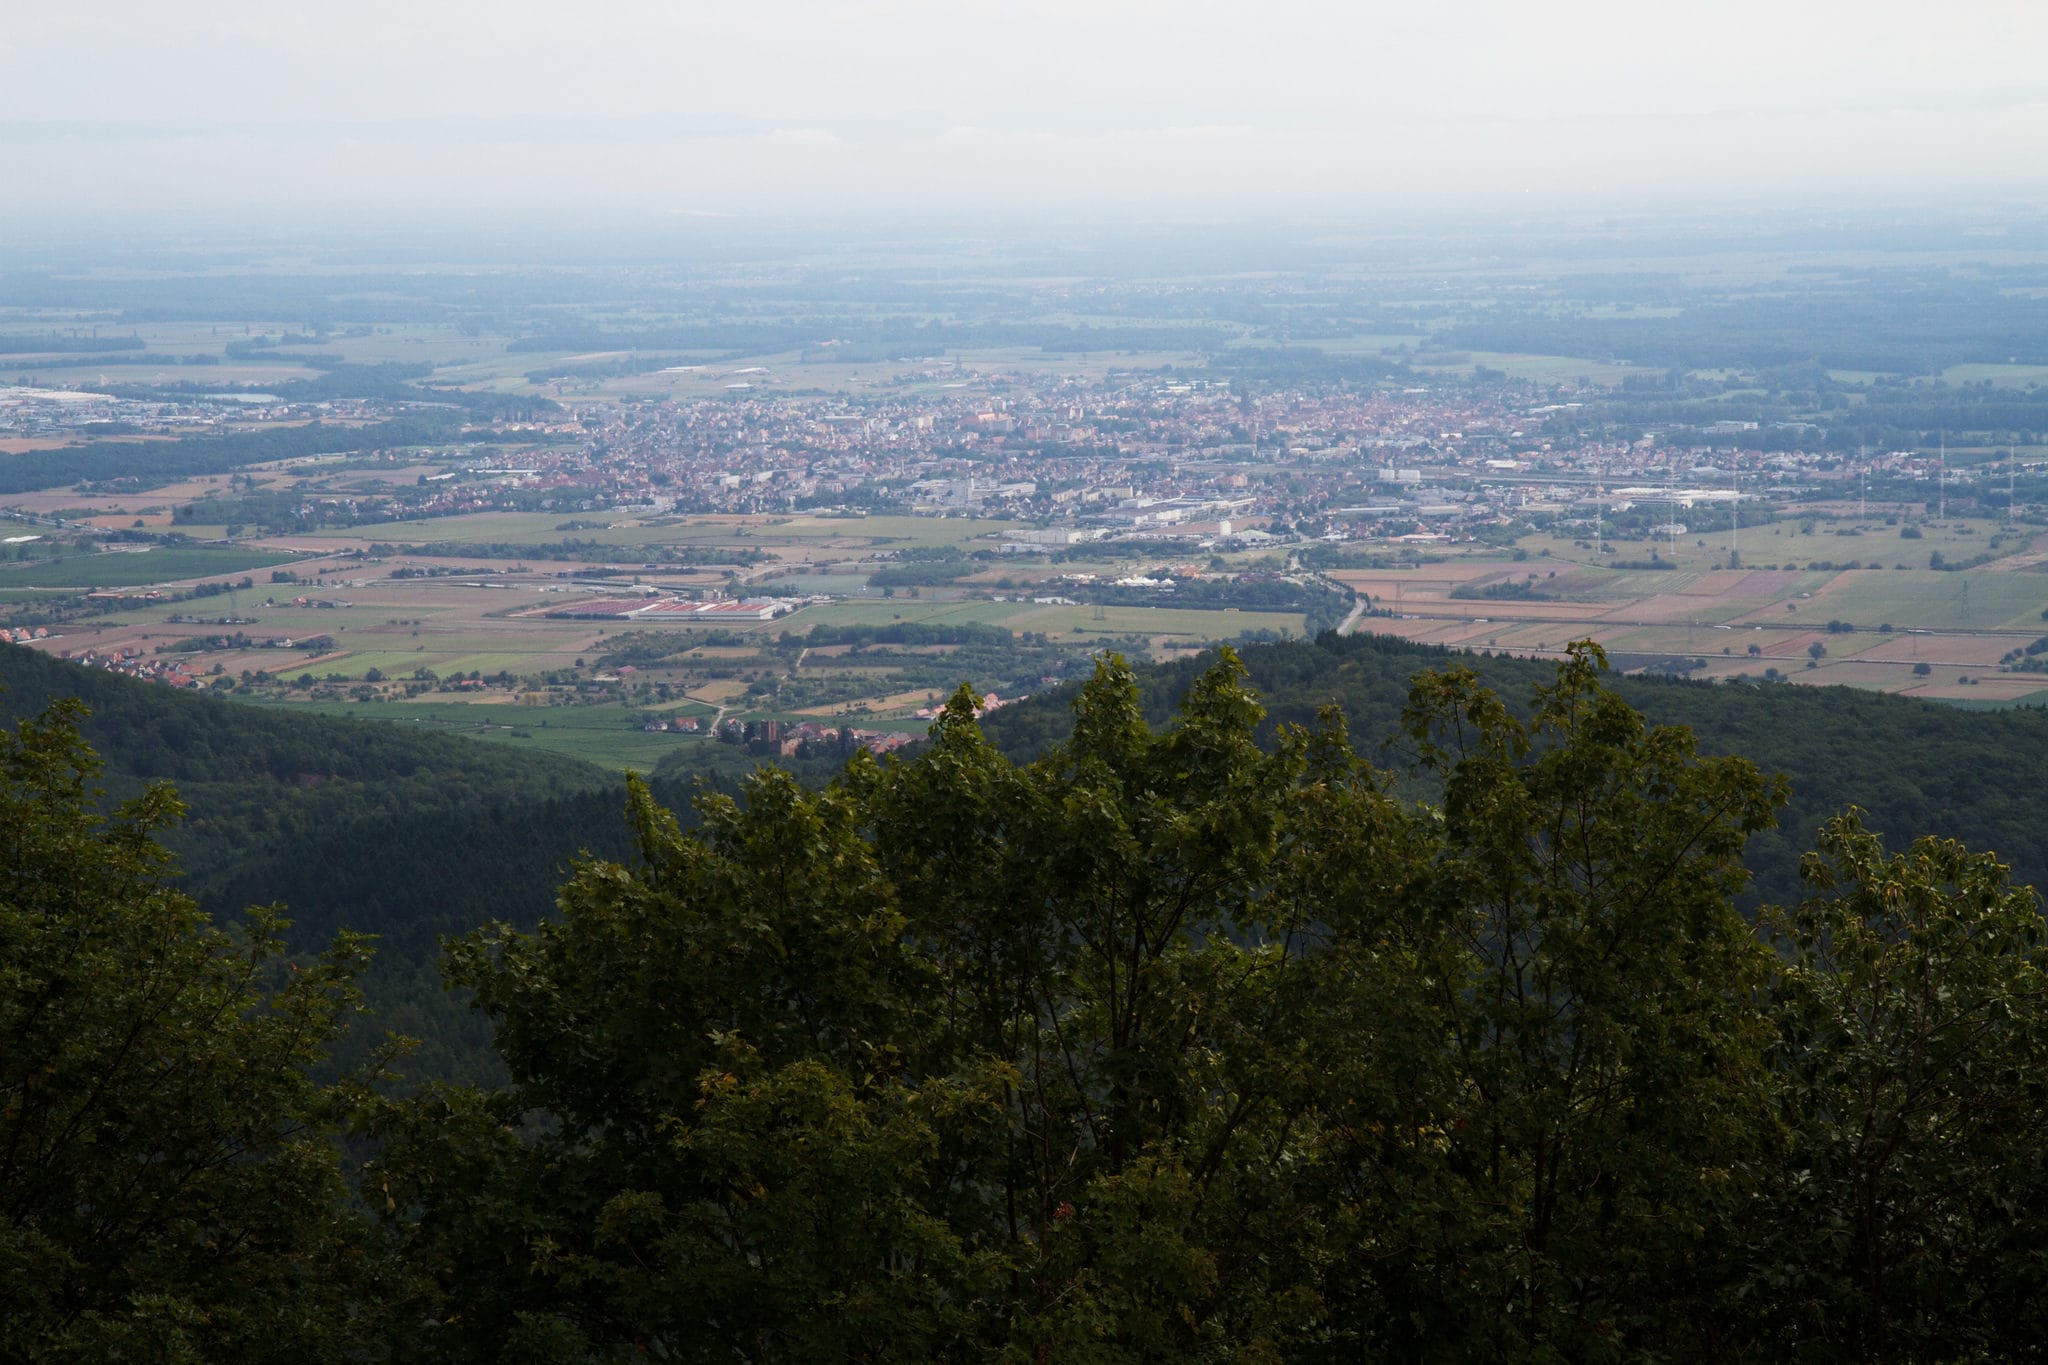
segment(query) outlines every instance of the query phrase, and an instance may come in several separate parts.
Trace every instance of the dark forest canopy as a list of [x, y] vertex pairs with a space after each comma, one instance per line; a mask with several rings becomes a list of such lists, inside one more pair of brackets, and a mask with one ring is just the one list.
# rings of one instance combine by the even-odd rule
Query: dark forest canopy
[[[55, 696], [82, 695], [94, 710], [85, 733], [107, 758], [109, 786], [127, 796], [158, 777], [177, 781], [191, 814], [167, 839], [186, 861], [186, 887], [217, 915], [254, 901], [292, 906], [295, 945], [313, 945], [345, 927], [383, 936], [362, 986], [378, 1007], [430, 1042], [414, 1074], [439, 1079], [495, 1073], [483, 1030], [434, 980], [438, 940], [491, 918], [530, 928], [554, 909], [555, 889], [580, 851], [625, 858], [615, 776], [582, 764], [370, 722], [295, 716], [90, 671], [19, 648], [0, 648], [0, 714], [29, 716]], [[1722, 686], [1620, 677], [1610, 685], [1653, 721], [1691, 726], [1705, 752], [1742, 754], [1789, 779], [1790, 797], [1775, 826], [1752, 835], [1743, 856], [1753, 880], [1740, 905], [1798, 897], [1800, 858], [1826, 820], [1855, 803], [1869, 827], [1896, 841], [1931, 832], [1997, 853], [2025, 883], [2048, 880], [2048, 829], [2033, 796], [2048, 761], [2048, 711], [1972, 711], [1836, 688]], [[1312, 724], [1321, 706], [1340, 704], [1360, 751], [1386, 769], [1404, 798], [1429, 799], [1434, 790], [1401, 726], [1400, 706], [1416, 672], [1462, 662], [1515, 706], [1551, 671], [1537, 661], [1456, 655], [1390, 638], [1325, 636], [1317, 641], [1248, 646], [1242, 658], [1268, 712], [1258, 739], [1270, 746], [1281, 723]], [[881, 646], [923, 686], [943, 691], [970, 677], [979, 691], [1008, 689], [998, 666], [1014, 653], [1033, 675], [1046, 671], [1017, 639], [979, 639], [985, 629], [894, 625], [875, 628], [820, 628], [796, 644]], [[1072, 689], [1059, 689], [987, 717], [990, 738], [1018, 762], [1039, 756], [1070, 733]], [[662, 802], [684, 808], [698, 779], [732, 790], [754, 762], [739, 746], [700, 744], [659, 769], [654, 786]], [[1200, 659], [1136, 671], [1148, 720], [1161, 726], [1206, 664]], [[785, 761], [812, 782], [830, 776], [832, 763]], [[910, 658], [909, 647], [953, 645], [942, 657]]]
[[[432, 921], [431, 934], [460, 928], [407, 888], [452, 883], [474, 889], [461, 899], [481, 906], [503, 897], [521, 924], [548, 908], [550, 893], [481, 854], [472, 862], [449, 851], [494, 846], [527, 805], [573, 794], [586, 816], [539, 819], [533, 857], [559, 867], [582, 846], [605, 846], [615, 800], [600, 770], [372, 724], [293, 717], [209, 698], [189, 697], [17, 649], [0, 649], [0, 712], [31, 715], [50, 697], [81, 694], [96, 710], [87, 732], [117, 773], [179, 781], [194, 815], [177, 840], [206, 896], [248, 855], [288, 880], [269, 890], [234, 873], [235, 888], [246, 898], [285, 898], [321, 922], [384, 932], [392, 922]], [[1791, 780], [1791, 800], [1779, 828], [1752, 839], [1746, 860], [1765, 896], [1796, 895], [1798, 858], [1823, 821], [1851, 802], [1864, 808], [1872, 826], [1895, 838], [1930, 831], [1998, 852], [2024, 881], [2048, 881], [2048, 830], [2029, 804], [2038, 773], [2048, 770], [2048, 711], [1972, 711], [1838, 688], [1716, 686], [1623, 677], [1612, 685], [1654, 721], [1690, 725], [1708, 751], [1746, 754]], [[1340, 703], [1363, 750], [1412, 783], [1400, 735], [1399, 706], [1413, 673], [1460, 658], [1510, 700], [1524, 697], [1549, 666], [1530, 660], [1460, 656], [1388, 637], [1324, 635], [1318, 641], [1254, 645], [1242, 656], [1270, 714], [1261, 733], [1267, 743], [1280, 722], [1309, 723], [1321, 705]], [[990, 736], [1015, 759], [1031, 758], [1065, 735], [1070, 692], [1056, 691], [988, 718]], [[454, 828], [419, 848], [434, 866], [414, 867], [399, 851], [410, 837], [353, 831], [352, 819], [421, 817], [431, 807]], [[1199, 658], [1137, 671], [1149, 718], [1160, 724], [1205, 664]], [[819, 629], [802, 643], [960, 644], [966, 636], [926, 637], [927, 626]], [[350, 860], [365, 864], [342, 878], [353, 887], [381, 884], [376, 918], [349, 920], [349, 902], [323, 890]], [[373, 753], [357, 781], [335, 784], [352, 755]], [[1001, 680], [962, 674], [942, 686], [970, 680], [983, 690]], [[686, 763], [674, 772], [677, 794], [687, 791]], [[317, 819], [292, 817], [294, 809], [334, 811]], [[318, 840], [320, 856], [309, 864], [307, 840]], [[330, 873], [290, 872], [316, 864]], [[185, 742], [196, 726], [204, 743]]]
[[[2048, 883], [2048, 828], [2036, 806], [2037, 774], [2048, 771], [2048, 711], [2029, 708], [1973, 711], [1840, 687], [1733, 686], [1626, 676], [1610, 684], [1652, 721], [1689, 726], [1707, 752], [1742, 754], [1790, 780], [1790, 800], [1777, 828], [1751, 840], [1746, 860], [1764, 897], [1796, 896], [1799, 858], [1824, 821], [1852, 803], [1864, 809], [1871, 827], [1898, 839], [1929, 832], [1997, 851], [2023, 881]], [[1362, 749], [1408, 780], [1413, 754], [1400, 727], [1400, 704], [1417, 671], [1462, 663], [1514, 704], [1551, 670], [1547, 663], [1504, 656], [1468, 656], [1387, 636], [1325, 634], [1312, 642], [1264, 644], [1244, 651], [1244, 661], [1269, 713], [1262, 732], [1268, 739], [1281, 723], [1309, 724], [1323, 705], [1340, 705]], [[1065, 693], [1046, 695], [988, 718], [987, 731], [1006, 753], [1023, 759], [1062, 738], [1070, 724]], [[1161, 724], [1206, 663], [1198, 658], [1138, 671], [1147, 716]]]
[[1852, 810], [1821, 830], [1797, 898], [1743, 917], [1744, 843], [1773, 824], [1785, 787], [1745, 758], [1708, 756], [1686, 729], [1645, 723], [1584, 645], [1509, 703], [1448, 657], [1401, 690], [1403, 752], [1435, 796], [1419, 805], [1355, 748], [1336, 707], [1275, 732], [1231, 652], [1191, 678], [1162, 728], [1133, 674], [1112, 656], [1074, 699], [1069, 733], [1025, 765], [990, 742], [963, 687], [917, 756], [878, 763], [863, 755], [820, 789], [764, 769], [736, 795], [704, 795], [687, 830], [642, 786], [629, 789], [624, 856], [581, 861], [538, 930], [490, 924], [451, 946], [449, 980], [476, 993], [506, 1079], [391, 1096], [364, 1073], [324, 1086], [309, 1078], [357, 999], [358, 939], [282, 974], [275, 912], [221, 935], [175, 889], [151, 838], [176, 812], [161, 789], [104, 818], [90, 799], [93, 760], [64, 709], [0, 736], [0, 949], [11, 990], [0, 995], [0, 1355], [42, 1359], [269, 1360], [282, 1339], [303, 1360], [1945, 1359], [2030, 1357], [2047, 1334], [2047, 969], [2038, 901], [1991, 858], [1933, 838], [1892, 853]]

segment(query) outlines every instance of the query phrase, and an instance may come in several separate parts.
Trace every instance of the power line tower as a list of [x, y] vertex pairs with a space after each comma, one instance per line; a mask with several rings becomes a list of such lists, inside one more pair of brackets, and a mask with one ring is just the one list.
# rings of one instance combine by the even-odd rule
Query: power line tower
[[1739, 474], [1731, 469], [1731, 568], [1739, 564]]
[[1945, 428], [1940, 434], [1940, 448], [1938, 470], [1938, 520], [1945, 522]]

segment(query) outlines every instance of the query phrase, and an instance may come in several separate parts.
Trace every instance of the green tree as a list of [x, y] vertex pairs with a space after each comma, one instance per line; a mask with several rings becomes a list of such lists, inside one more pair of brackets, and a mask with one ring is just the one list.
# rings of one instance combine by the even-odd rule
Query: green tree
[[456, 945], [451, 973], [493, 1018], [514, 1086], [500, 1094], [445, 1090], [388, 1109], [389, 1152], [370, 1180], [412, 1218], [412, 1248], [443, 1286], [441, 1348], [457, 1356], [605, 1357], [629, 1350], [761, 1358], [965, 1356], [1134, 1360], [1372, 1352], [1594, 1353], [1621, 1343], [1669, 1349], [1710, 1323], [1726, 1256], [1727, 1179], [1773, 1132], [1758, 1062], [1769, 1031], [1755, 1003], [1769, 960], [1732, 908], [1744, 836], [1768, 823], [1780, 791], [1739, 759], [1700, 760], [1684, 731], [1651, 729], [1600, 685], [1598, 650], [1581, 646], [1525, 723], [1458, 670], [1419, 684], [1410, 720], [1443, 805], [1418, 811], [1355, 754], [1335, 712], [1260, 746], [1261, 710], [1231, 652], [1194, 682], [1164, 733], [1147, 725], [1132, 671], [1108, 657], [1077, 701], [1071, 738], [1020, 768], [981, 735], [971, 688], [955, 694], [919, 758], [878, 765], [863, 755], [821, 793], [763, 771], [737, 801], [707, 796], [687, 834], [636, 785], [629, 801], [639, 864], [586, 863], [562, 894], [562, 921], [526, 935], [499, 928]]
[[[1134, 677], [1119, 658], [1106, 658], [1076, 703], [1073, 736], [1027, 770], [1011, 769], [974, 727], [971, 693], [955, 696], [927, 759], [888, 768], [875, 782], [877, 842], [914, 934], [928, 947], [941, 986], [943, 1066], [995, 1068], [1002, 1121], [974, 1189], [988, 1248], [1008, 1269], [1011, 1289], [981, 1332], [1018, 1355], [1162, 1359], [1271, 1348], [1308, 1319], [1315, 1297], [1292, 1167], [1298, 1155], [1290, 1130], [1310, 1101], [1299, 1077], [1307, 1042], [1283, 1023], [1304, 971], [1296, 909], [1282, 884], [1293, 810], [1317, 788], [1316, 741], [1290, 730], [1269, 753], [1253, 741], [1262, 713], [1232, 651], [1190, 687], [1172, 727], [1158, 735], [1146, 724]], [[1343, 749], [1341, 737], [1323, 734], [1320, 749]]]
[[[766, 768], [746, 785], [744, 803], [709, 795], [698, 802], [703, 824], [686, 835], [636, 781], [628, 798], [639, 866], [586, 862], [561, 892], [562, 920], [525, 935], [499, 926], [454, 945], [450, 978], [475, 989], [515, 1084], [496, 1096], [452, 1088], [391, 1108], [380, 1130], [393, 1146], [370, 1180], [416, 1217], [411, 1253], [448, 1287], [433, 1348], [446, 1358], [550, 1360], [608, 1356], [629, 1342], [672, 1359], [737, 1351], [780, 1359], [915, 1354], [944, 1338], [958, 1309], [946, 1297], [971, 1272], [946, 1221], [921, 1204], [947, 1164], [940, 1119], [974, 1110], [974, 1077], [908, 1077], [905, 1066], [925, 1020], [929, 970], [911, 953], [846, 789], [807, 792], [784, 773]], [[522, 1123], [529, 1112], [547, 1116], [541, 1131]]]
[[[1268, 756], [1252, 740], [1259, 713], [1233, 656], [1199, 683], [1173, 732], [1153, 736], [1122, 661], [1106, 661], [1079, 703], [1075, 738], [1041, 764], [1019, 770], [980, 736], [970, 688], [953, 697], [920, 760], [881, 766], [859, 755], [842, 781], [817, 794], [764, 770], [737, 802], [707, 796], [690, 834], [633, 789], [638, 867], [587, 863], [562, 894], [563, 920], [529, 936], [496, 929], [454, 949], [452, 971], [492, 1016], [515, 1087], [500, 1096], [449, 1090], [392, 1107], [383, 1127], [393, 1146], [372, 1181], [418, 1215], [412, 1245], [447, 1288], [442, 1346], [456, 1355], [604, 1356], [632, 1341], [665, 1351], [807, 1359], [1115, 1349], [1162, 1357], [1269, 1335], [1298, 1276], [1257, 1273], [1262, 1229], [1238, 1183], [1292, 1162], [1266, 1091], [1220, 1106], [1231, 1059], [1289, 957], [1281, 944], [1240, 945], [1279, 842], [1279, 798], [1305, 763], [1300, 742]], [[520, 1124], [533, 1111], [548, 1116], [538, 1136]]]
[[365, 1219], [351, 1209], [334, 1139], [351, 1091], [308, 1079], [356, 1002], [353, 980], [367, 954], [362, 941], [344, 936], [316, 963], [288, 964], [281, 955], [282, 920], [275, 910], [253, 909], [235, 936], [217, 929], [170, 883], [175, 869], [154, 838], [182, 809], [165, 786], [102, 816], [92, 784], [98, 761], [77, 735], [81, 705], [64, 701], [0, 737], [0, 1047], [0, 1357], [45, 1360], [257, 1361], [274, 1359], [285, 1341], [295, 1357], [347, 1359], [376, 1340], [367, 1307], [390, 1292]]
[[1596, 645], [1577, 644], [1523, 721], [1463, 668], [1422, 677], [1406, 714], [1424, 769], [1442, 783], [1436, 849], [1401, 895], [1412, 964], [1382, 1003], [1422, 1046], [1407, 1058], [1388, 1050], [1376, 1088], [1379, 1108], [1342, 1102], [1332, 1115], [1354, 1186], [1381, 1193], [1356, 1205], [1346, 1253], [1381, 1300], [1360, 1305], [1359, 1338], [1379, 1336], [1399, 1354], [1442, 1352], [1464, 1357], [1596, 1356], [1626, 1349], [1710, 1354], [1720, 1286], [1726, 1280], [1728, 1171], [1772, 1139], [1761, 1060], [1769, 1025], [1755, 1002], [1770, 961], [1733, 907], [1745, 839], [1772, 824], [1784, 788], [1739, 758], [1700, 758], [1687, 730], [1649, 726], [1599, 681], [1605, 661]]
[[1787, 955], [1772, 990], [1783, 1120], [1793, 1142], [1787, 1160], [1772, 1167], [1749, 1301], [1758, 1308], [1762, 1339], [1780, 1354], [1849, 1359], [2031, 1358], [2048, 1335], [2048, 1165], [2048, 945], [2034, 890], [2009, 885], [1997, 859], [1946, 840], [1920, 838], [1903, 853], [1889, 853], [1854, 809], [1825, 826], [1802, 869], [1813, 895], [1763, 919]]

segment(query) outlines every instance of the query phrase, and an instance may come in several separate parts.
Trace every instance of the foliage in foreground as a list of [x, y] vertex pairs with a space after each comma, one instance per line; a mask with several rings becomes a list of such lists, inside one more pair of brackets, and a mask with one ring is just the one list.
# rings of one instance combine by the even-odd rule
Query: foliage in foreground
[[1649, 727], [1601, 684], [1598, 650], [1581, 648], [1522, 720], [1459, 669], [1419, 678], [1406, 718], [1442, 804], [1407, 807], [1350, 748], [1339, 715], [1256, 746], [1260, 710], [1231, 655], [1198, 680], [1164, 734], [1145, 725], [1131, 674], [1111, 659], [1079, 699], [1073, 737], [1037, 763], [1015, 766], [983, 739], [964, 691], [914, 761], [856, 765], [818, 793], [764, 771], [738, 801], [707, 797], [690, 833], [635, 789], [636, 866], [586, 863], [561, 894], [562, 919], [530, 934], [490, 929], [454, 945], [450, 971], [491, 1017], [514, 1084], [498, 1093], [448, 1089], [386, 1109], [374, 1178], [404, 1212], [409, 1256], [443, 1287], [431, 1348], [452, 1357], [1160, 1359], [1946, 1357], [2023, 1352], [2042, 1336], [2040, 1116], [2045, 1069], [2040, 916], [1991, 861], [1933, 841], [1890, 856], [1850, 813], [1830, 828], [1810, 868], [1814, 898], [1753, 928], [1733, 910], [1745, 838], [1770, 823], [1783, 789], [1740, 758], [1702, 759], [1684, 730]]
[[191, 899], [173, 888], [170, 861], [153, 839], [181, 810], [168, 788], [156, 787], [103, 818], [90, 785], [97, 763], [75, 731], [82, 707], [65, 703], [0, 735], [0, 1324], [0, 1356], [10, 1360], [265, 1361], [287, 1340], [307, 1359], [333, 1358], [368, 1340], [362, 1305], [385, 1294], [370, 1222], [352, 1206], [332, 1138], [346, 1095], [307, 1076], [355, 1004], [352, 982], [367, 950], [346, 936], [316, 963], [286, 967], [280, 956], [283, 923], [274, 910], [251, 910], [238, 937], [210, 928]]
[[[277, 964], [268, 912], [239, 941], [210, 930], [173, 890], [149, 834], [172, 811], [161, 793], [103, 823], [88, 803], [89, 757], [61, 712], [6, 740], [0, 1003], [0, 1356], [263, 1358], [468, 1360], [2025, 1358], [2048, 1336], [2041, 1139], [2048, 1046], [2041, 915], [1991, 858], [1929, 839], [1889, 854], [1852, 811], [1829, 826], [1807, 866], [1808, 899], [1748, 923], [1734, 910], [1745, 840], [1770, 824], [1784, 790], [1740, 758], [1702, 758], [1684, 729], [1648, 726], [1603, 684], [1598, 649], [1582, 646], [1522, 716], [1457, 668], [1417, 678], [1405, 721], [1438, 802], [1417, 807], [1353, 752], [1338, 713], [1256, 745], [1261, 710], [1227, 651], [1157, 733], [1121, 660], [1107, 659], [1079, 700], [1071, 739], [1022, 766], [986, 741], [964, 689], [913, 760], [856, 763], [822, 791], [764, 769], [737, 799], [706, 795], [693, 830], [632, 788], [633, 863], [585, 861], [538, 932], [492, 927], [451, 945], [448, 970], [491, 1020], [510, 1086], [443, 1087], [388, 1101], [305, 1078], [350, 1006], [357, 942], [294, 974]], [[345, 1119], [379, 1144], [350, 1193], [333, 1154]]]

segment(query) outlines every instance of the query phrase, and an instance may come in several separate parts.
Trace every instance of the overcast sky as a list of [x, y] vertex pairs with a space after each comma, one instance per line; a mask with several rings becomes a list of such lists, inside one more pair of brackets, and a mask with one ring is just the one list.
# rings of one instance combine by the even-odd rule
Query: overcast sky
[[1155, 3], [922, 0], [611, 0], [588, 6], [520, 0], [209, 0], [105, 0], [63, 5], [14, 0], [0, 14], [0, 179], [15, 210], [151, 213], [252, 206], [436, 212], [549, 202], [675, 213], [731, 211], [766, 202], [896, 204], [1112, 201], [1201, 205], [1546, 195], [1727, 194], [1822, 198], [1894, 187], [1913, 198], [1960, 189], [2037, 193], [2048, 173], [2048, 2], [2035, 0], [1727, 0], [1708, 6], [1640, 0], [1367, 0]]

